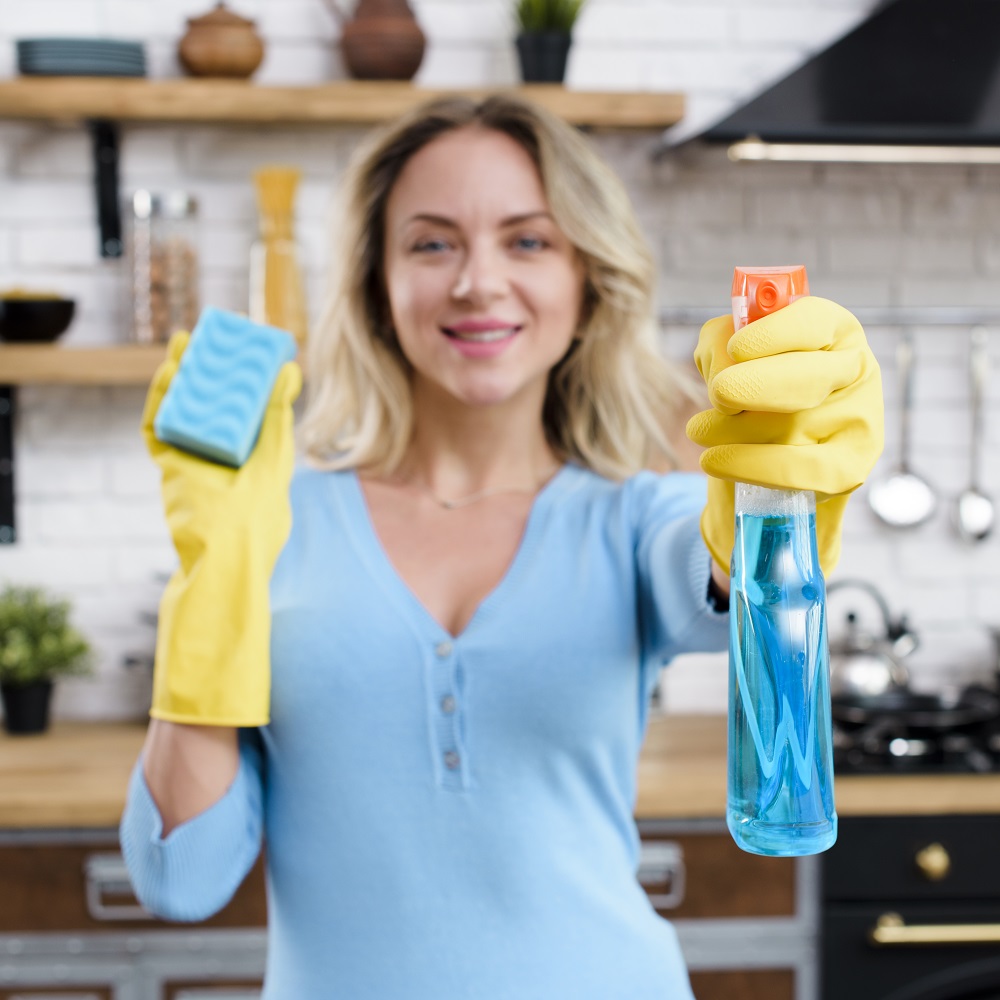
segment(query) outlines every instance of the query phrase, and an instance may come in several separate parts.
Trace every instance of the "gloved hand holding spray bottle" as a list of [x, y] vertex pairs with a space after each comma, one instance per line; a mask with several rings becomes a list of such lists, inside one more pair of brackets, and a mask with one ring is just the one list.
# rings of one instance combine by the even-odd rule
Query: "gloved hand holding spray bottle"
[[[814, 854], [831, 847], [837, 837], [837, 825], [833, 789], [832, 733], [825, 586], [817, 549], [815, 496], [812, 491], [775, 489], [739, 482], [734, 489], [735, 526], [731, 570], [728, 783], [727, 824], [738, 845], [751, 853], [786, 856]], [[805, 267], [735, 269], [732, 296], [735, 331], [809, 293]]]
[[849, 495], [863, 483], [884, 446], [883, 407], [879, 368], [856, 317], [832, 301], [808, 295], [804, 268], [737, 269], [733, 293], [734, 313], [709, 320], [701, 331], [694, 357], [708, 390], [711, 407], [688, 420], [687, 437], [704, 448], [699, 463], [707, 476], [707, 501], [701, 516], [701, 534], [717, 568], [730, 574], [731, 655], [728, 825], [739, 847], [754, 853], [791, 856], [824, 850], [835, 838], [823, 575], [831, 572], [839, 559], [841, 524]]

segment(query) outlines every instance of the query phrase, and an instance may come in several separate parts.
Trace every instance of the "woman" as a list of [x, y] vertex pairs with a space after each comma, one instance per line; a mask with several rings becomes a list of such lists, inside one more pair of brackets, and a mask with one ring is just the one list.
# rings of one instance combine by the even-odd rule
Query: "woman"
[[[457, 99], [422, 108], [373, 138], [349, 173], [337, 281], [310, 358], [313, 395], [300, 430], [307, 460], [292, 476], [292, 404], [299, 387], [294, 365], [280, 376], [257, 448], [239, 472], [211, 466], [157, 443], [148, 428], [185, 343], [178, 337], [151, 390], [144, 422], [151, 451], [163, 470], [165, 507], [182, 562], [162, 602], [150, 733], [132, 779], [121, 839], [138, 894], [151, 909], [173, 919], [200, 919], [224, 905], [267, 840], [270, 931], [265, 997], [367, 1000], [690, 997], [675, 933], [649, 906], [635, 879], [634, 773], [658, 668], [680, 652], [725, 647], [732, 478], [821, 490], [832, 554], [844, 495], [859, 484], [877, 457], [878, 420], [868, 414], [879, 375], [855, 320], [830, 302], [804, 300], [797, 320], [775, 321], [746, 360], [772, 412], [782, 386], [795, 405], [766, 430], [740, 422], [740, 370], [725, 351], [733, 329], [716, 320], [703, 331], [697, 358], [718, 408], [692, 421], [717, 485], [707, 504], [704, 476], [641, 471], [671, 455], [667, 429], [682, 384], [656, 353], [651, 317], [653, 269], [622, 187], [575, 131], [533, 106], [506, 97], [479, 104]], [[810, 401], [801, 376], [768, 378], [768, 345], [834, 362], [835, 379], [816, 375]], [[759, 444], [784, 449], [777, 480], [752, 465]], [[838, 471], [822, 462], [847, 435]]]

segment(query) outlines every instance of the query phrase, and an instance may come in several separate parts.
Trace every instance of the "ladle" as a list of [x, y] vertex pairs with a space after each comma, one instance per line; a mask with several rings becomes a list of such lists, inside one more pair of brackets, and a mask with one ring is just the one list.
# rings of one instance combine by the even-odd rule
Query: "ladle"
[[953, 521], [959, 537], [964, 541], [971, 543], [982, 541], [992, 532], [995, 519], [995, 506], [993, 500], [980, 487], [981, 442], [983, 425], [983, 398], [988, 365], [987, 332], [983, 327], [975, 327], [970, 334], [969, 366], [972, 425], [970, 452], [970, 483], [957, 498], [953, 512]]
[[871, 484], [868, 494], [869, 504], [876, 516], [886, 524], [898, 528], [914, 527], [927, 521], [934, 513], [937, 502], [934, 490], [925, 480], [910, 470], [908, 462], [910, 431], [910, 414], [912, 406], [914, 354], [912, 332], [907, 330], [900, 339], [897, 351], [897, 364], [899, 372], [901, 399], [900, 426], [900, 450], [898, 466], [890, 475]]

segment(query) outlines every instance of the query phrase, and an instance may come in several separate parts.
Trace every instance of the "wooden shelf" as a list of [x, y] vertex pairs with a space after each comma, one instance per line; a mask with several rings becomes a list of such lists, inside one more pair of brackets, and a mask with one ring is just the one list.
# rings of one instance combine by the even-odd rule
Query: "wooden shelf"
[[127, 385], [139, 386], [148, 384], [156, 368], [165, 356], [165, 345], [127, 345], [86, 348], [75, 348], [52, 345], [0, 344], [0, 385], [55, 384], [89, 385], [94, 386]]
[[504, 89], [537, 101], [569, 122], [583, 126], [662, 129], [676, 123], [683, 116], [684, 100], [681, 94], [662, 92], [589, 92], [569, 90], [560, 85], [536, 84], [511, 88], [429, 89], [398, 82], [346, 81], [314, 86], [262, 86], [243, 81], [191, 79], [165, 80], [51, 77], [21, 77], [0, 82], [0, 118], [68, 122], [102, 118], [124, 122], [192, 122], [294, 124], [319, 123], [368, 124], [387, 121], [432, 97], [463, 95], [478, 97]]

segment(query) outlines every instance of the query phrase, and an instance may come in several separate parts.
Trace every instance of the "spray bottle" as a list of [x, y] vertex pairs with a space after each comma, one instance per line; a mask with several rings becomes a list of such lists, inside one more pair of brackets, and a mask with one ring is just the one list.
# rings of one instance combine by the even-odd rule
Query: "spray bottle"
[[[836, 840], [837, 820], [833, 798], [832, 733], [825, 586], [819, 562], [815, 526], [815, 495], [809, 491], [776, 490], [737, 482], [735, 489], [735, 537], [731, 568], [728, 781], [727, 825], [738, 846], [751, 853], [774, 856], [800, 856], [826, 851]], [[732, 295], [734, 325], [737, 330], [809, 292], [805, 267], [736, 268]]]

